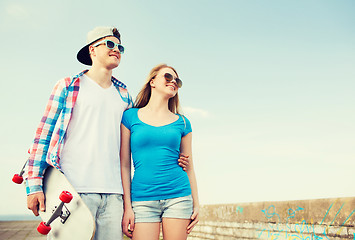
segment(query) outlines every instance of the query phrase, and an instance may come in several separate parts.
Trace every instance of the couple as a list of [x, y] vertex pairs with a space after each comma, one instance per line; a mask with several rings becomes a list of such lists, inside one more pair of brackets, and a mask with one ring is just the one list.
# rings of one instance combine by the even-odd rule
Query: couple
[[[112, 70], [119, 65], [124, 48], [121, 44], [120, 34], [115, 27], [97, 27], [88, 33], [86, 45], [78, 52], [77, 57], [80, 62], [91, 66], [90, 70], [83, 71], [75, 77], [62, 79], [56, 84], [47, 105], [44, 115], [36, 132], [25, 174], [28, 207], [37, 216], [39, 210], [44, 212], [44, 196], [42, 190], [42, 176], [47, 166], [52, 166], [62, 171], [78, 192], [91, 211], [96, 221], [96, 231], [94, 239], [122, 239], [122, 232], [132, 239], [159, 239], [161, 222], [164, 239], [185, 239], [198, 221], [199, 205], [196, 180], [191, 155], [192, 151], [191, 144], [192, 138], [190, 121], [184, 116], [179, 114], [179, 105], [178, 90], [183, 85], [175, 69], [164, 64], [160, 64], [152, 69], [132, 108], [133, 103], [125, 85], [112, 76]], [[131, 181], [131, 155], [134, 163], [134, 176]]]

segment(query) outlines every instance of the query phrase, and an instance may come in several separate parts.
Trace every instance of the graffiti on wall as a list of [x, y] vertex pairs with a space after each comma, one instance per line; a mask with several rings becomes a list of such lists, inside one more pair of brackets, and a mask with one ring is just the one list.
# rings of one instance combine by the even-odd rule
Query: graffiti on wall
[[237, 206], [236, 209], [236, 213], [238, 214], [242, 214], [243, 212], [243, 207]]
[[[264, 217], [268, 219], [268, 227], [259, 230], [258, 238], [275, 240], [279, 239], [296, 240], [322, 240], [329, 239], [329, 230], [343, 208], [345, 203], [338, 209], [336, 215], [328, 225], [323, 224], [328, 215], [330, 210], [334, 207], [334, 203], [331, 204], [326, 213], [320, 224], [314, 224], [312, 219], [307, 222], [307, 220], [303, 219], [298, 223], [294, 224], [290, 224], [290, 219], [294, 218], [300, 212], [304, 211], [305, 209], [298, 206], [294, 209], [290, 208], [287, 211], [286, 217], [282, 219], [275, 206], [271, 205], [265, 209], [261, 210], [264, 216]], [[355, 213], [355, 208], [347, 217], [344, 222], [340, 225], [339, 229], [334, 235], [339, 235], [347, 223]], [[355, 240], [355, 233], [354, 235], [354, 240]]]

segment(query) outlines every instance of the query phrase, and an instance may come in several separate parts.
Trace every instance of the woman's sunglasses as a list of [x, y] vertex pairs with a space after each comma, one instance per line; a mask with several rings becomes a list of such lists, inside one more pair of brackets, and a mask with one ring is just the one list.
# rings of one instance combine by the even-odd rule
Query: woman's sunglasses
[[99, 42], [92, 46], [96, 47], [102, 44], [105, 44], [108, 49], [112, 50], [117, 46], [120, 53], [123, 54], [124, 52], [124, 47], [121, 45], [114, 42], [110, 40], [106, 40], [108, 39], [104, 40], [103, 40]]
[[173, 82], [171, 81], [175, 80], [176, 83], [179, 89], [180, 88], [182, 87], [182, 81], [178, 78], [176, 78], [174, 79], [173, 74], [172, 76], [170, 73], [165, 73], [164, 76], [166, 81], [169, 82]]

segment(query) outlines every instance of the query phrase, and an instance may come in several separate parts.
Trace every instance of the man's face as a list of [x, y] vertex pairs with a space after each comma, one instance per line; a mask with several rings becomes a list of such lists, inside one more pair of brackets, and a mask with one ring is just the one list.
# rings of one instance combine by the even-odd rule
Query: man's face
[[[112, 50], [107, 47], [107, 43], [103, 42], [103, 43], [95, 47], [92, 46], [96, 44], [91, 45], [89, 49], [91, 56], [93, 64], [94, 65], [99, 65], [106, 68], [111, 70], [115, 68], [119, 65], [121, 58], [121, 54], [116, 45]], [[105, 40], [111, 41], [117, 44], [120, 44], [119, 40], [115, 37], [109, 36], [111, 37], [106, 37], [97, 41], [96, 43]]]

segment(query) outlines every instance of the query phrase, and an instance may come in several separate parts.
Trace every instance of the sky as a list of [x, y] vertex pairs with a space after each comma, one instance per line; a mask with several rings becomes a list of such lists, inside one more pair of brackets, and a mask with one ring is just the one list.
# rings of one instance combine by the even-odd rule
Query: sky
[[326, 0], [311, 0], [287, 1], [281, 0], [257, 1], [225, 0], [134, 1], [108, 0], [103, 2], [89, 1], [2, 0], [0, 4], [1, 66], [1, 92], [0, 99], [2, 106], [0, 150], [0, 188], [3, 195], [0, 206], [0, 215], [17, 214], [30, 214], [26, 207], [26, 197], [24, 187], [11, 183], [12, 174], [19, 172], [27, 157], [27, 152], [53, 86], [61, 78], [74, 75], [87, 68], [76, 60], [77, 51], [85, 45], [87, 32], [97, 26], [115, 26], [120, 30], [122, 43], [126, 49], [119, 66], [113, 74], [127, 85], [132, 96], [136, 96], [151, 68], [160, 63], [166, 63], [176, 68], [184, 84], [179, 93], [184, 115], [191, 121], [193, 132], [193, 157], [201, 204], [226, 204], [230, 203], [348, 197], [355, 196], [354, 180], [355, 156], [355, 114], [354, 110], [355, 96], [355, 2], [351, 0], [334, 1]]

